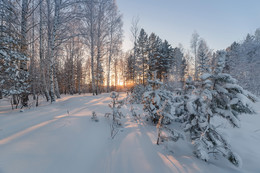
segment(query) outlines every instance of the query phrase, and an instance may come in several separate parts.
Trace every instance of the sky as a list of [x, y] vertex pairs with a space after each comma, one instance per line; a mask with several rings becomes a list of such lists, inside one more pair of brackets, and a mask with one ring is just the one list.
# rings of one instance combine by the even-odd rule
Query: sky
[[124, 32], [124, 37], [123, 50], [129, 50], [133, 45], [130, 38], [131, 34], [130, 29], [133, 16], [139, 16], [140, 20], [139, 23], [139, 27], [144, 29], [149, 35], [152, 31], [161, 38], [167, 40], [174, 47], [179, 45], [179, 43], [186, 49], [190, 48], [190, 42], [192, 33], [196, 31], [201, 37], [205, 39], [211, 49], [216, 50], [227, 48], [232, 42], [242, 40], [246, 37], [247, 33], [254, 34], [255, 30], [260, 27], [260, 0], [116, 0], [120, 11], [123, 15], [123, 20], [124, 24], [123, 28]]

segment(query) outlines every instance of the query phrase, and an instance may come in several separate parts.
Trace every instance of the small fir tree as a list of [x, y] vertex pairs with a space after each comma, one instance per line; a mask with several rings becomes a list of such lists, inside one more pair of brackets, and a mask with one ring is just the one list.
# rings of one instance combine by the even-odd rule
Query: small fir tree
[[216, 116], [220, 116], [227, 120], [235, 127], [239, 127], [239, 122], [238, 115], [242, 113], [254, 113], [251, 103], [256, 101], [256, 97], [235, 83], [237, 81], [228, 74], [222, 73], [225, 63], [225, 51], [217, 51], [218, 64], [213, 73], [203, 73], [200, 78], [201, 86], [196, 95], [188, 98], [183, 107], [184, 109], [184, 114], [185, 118], [181, 119], [184, 121], [184, 130], [189, 132], [192, 143], [194, 147], [194, 154], [199, 158], [208, 162], [210, 153], [220, 154], [228, 159], [233, 164], [236, 166], [240, 166], [242, 162], [239, 156], [233, 152], [230, 145], [222, 134], [218, 132], [217, 128], [211, 120]]
[[[174, 129], [168, 127], [167, 124], [169, 124], [174, 118], [174, 109], [173, 104], [172, 104], [174, 99], [172, 94], [171, 92], [164, 89], [163, 85], [164, 84], [157, 79], [155, 74], [153, 80], [148, 80], [148, 91], [145, 92], [143, 97], [144, 111], [148, 112], [148, 115], [153, 122], [157, 124], [158, 133], [157, 144], [158, 144], [158, 146], [160, 141], [169, 140], [177, 141], [179, 138], [183, 138], [182, 134], [178, 132]], [[163, 130], [166, 134], [170, 134], [167, 136], [162, 136], [162, 135]]]

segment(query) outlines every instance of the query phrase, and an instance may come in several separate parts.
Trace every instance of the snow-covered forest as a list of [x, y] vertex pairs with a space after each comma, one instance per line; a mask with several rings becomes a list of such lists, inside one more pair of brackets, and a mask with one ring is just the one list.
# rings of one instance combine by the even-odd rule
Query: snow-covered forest
[[231, 45], [220, 50], [213, 49], [197, 31], [190, 33], [190, 44], [185, 47], [181, 45], [174, 46], [164, 38], [147, 28], [142, 27], [142, 18], [134, 16], [130, 22], [129, 35], [132, 45], [127, 51], [122, 48], [125, 39], [123, 27], [124, 12], [120, 10], [115, 0], [0, 0], [0, 173], [63, 172], [156, 172], [178, 172], [182, 173], [213, 172], [230, 173], [234, 172], [257, 173], [260, 169], [258, 163], [260, 159], [260, 152], [258, 148], [260, 144], [260, 105], [259, 101], [260, 89], [260, 28], [250, 34], [244, 33], [242, 40], [234, 40]]

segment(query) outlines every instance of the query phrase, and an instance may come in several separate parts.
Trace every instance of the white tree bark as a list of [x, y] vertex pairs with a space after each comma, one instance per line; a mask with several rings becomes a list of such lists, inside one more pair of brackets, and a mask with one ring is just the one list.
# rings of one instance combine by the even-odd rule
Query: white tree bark
[[[21, 24], [21, 50], [26, 56], [28, 52], [27, 42], [26, 37], [27, 39], [27, 27], [28, 19], [27, 21], [28, 9], [28, 0], [22, 0], [22, 7]], [[26, 93], [22, 93], [22, 95], [21, 102], [23, 106], [27, 107], [28, 105], [28, 99], [29, 101], [28, 94]], [[20, 69], [25, 71], [29, 70], [27, 68], [27, 62], [28, 61], [24, 60], [20, 62]]]
[[47, 101], [51, 100], [50, 99], [50, 96], [47, 88], [45, 72], [44, 67], [43, 50], [43, 34], [42, 30], [43, 26], [42, 11], [42, 5], [43, 1], [41, 1], [40, 4], [40, 15], [39, 32], [39, 51], [40, 65], [40, 69], [42, 85], [43, 91], [45, 95]]
[[[49, 72], [50, 82], [50, 92], [51, 102], [55, 102], [56, 101], [55, 94], [55, 86], [56, 86], [57, 89], [56, 90], [57, 92], [58, 87], [58, 83], [55, 82], [55, 66], [54, 56], [55, 50], [56, 36], [57, 28], [59, 20], [60, 15], [59, 17], [60, 10], [61, 0], [55, 0], [55, 7], [54, 16], [53, 27], [51, 33], [49, 32], [50, 49], [49, 58], [50, 66]], [[48, 4], [48, 20], [51, 20], [49, 19], [50, 17], [50, 0], [47, 0]], [[51, 30], [49, 21], [48, 23], [49, 27], [48, 31], [50, 31]], [[55, 85], [54, 82], [55, 83], [57, 84]]]

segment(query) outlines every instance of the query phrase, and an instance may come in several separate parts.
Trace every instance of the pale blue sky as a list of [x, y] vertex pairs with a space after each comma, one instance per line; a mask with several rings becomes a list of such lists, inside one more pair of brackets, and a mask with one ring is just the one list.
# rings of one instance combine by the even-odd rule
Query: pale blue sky
[[130, 49], [132, 45], [130, 41], [130, 30], [132, 17], [138, 15], [140, 19], [139, 25], [149, 33], [153, 32], [162, 38], [168, 40], [173, 46], [177, 46], [180, 42], [185, 48], [189, 48], [190, 44], [190, 39], [193, 32], [195, 30], [206, 40], [211, 49], [217, 50], [225, 48], [230, 45], [234, 41], [238, 41], [243, 40], [247, 33], [253, 34], [256, 28], [260, 27], [260, 0], [117, 0], [117, 2], [119, 9], [123, 15], [125, 41], [123, 47], [124, 50]]

